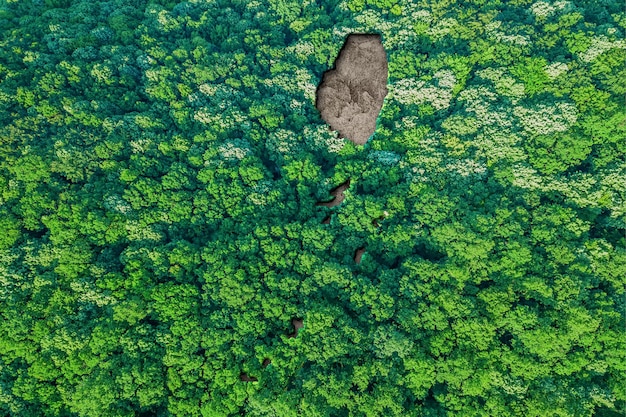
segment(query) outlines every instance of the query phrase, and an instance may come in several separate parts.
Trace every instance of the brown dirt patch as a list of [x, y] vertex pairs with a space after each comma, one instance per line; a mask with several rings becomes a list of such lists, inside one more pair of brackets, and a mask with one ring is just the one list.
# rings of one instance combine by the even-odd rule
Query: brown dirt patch
[[289, 338], [293, 338], [297, 337], [299, 331], [303, 326], [303, 320], [294, 318], [293, 320], [292, 318], [292, 324], [294, 328], [294, 332], [293, 333], [288, 335]]
[[348, 189], [350, 185], [350, 178], [343, 183], [331, 190], [330, 193], [334, 198], [328, 202], [320, 202], [316, 203], [316, 206], [334, 207], [340, 204], [345, 198], [344, 191]]
[[240, 372], [240, 380], [246, 382], [254, 382], [258, 381], [258, 378], [254, 377], [242, 372], [241, 374]]
[[366, 34], [349, 35], [336, 60], [334, 68], [325, 72], [317, 92], [316, 106], [320, 112], [322, 118], [343, 137], [359, 145], [365, 144], [374, 133], [376, 126], [376, 120], [382, 107], [384, 99], [388, 92], [387, 86], [388, 68], [386, 53], [383, 47], [380, 35]]
[[359, 264], [361, 261], [362, 257], [365, 252], [365, 248], [364, 247], [360, 247], [362, 248], [359, 248], [355, 251], [354, 258], [355, 263]]

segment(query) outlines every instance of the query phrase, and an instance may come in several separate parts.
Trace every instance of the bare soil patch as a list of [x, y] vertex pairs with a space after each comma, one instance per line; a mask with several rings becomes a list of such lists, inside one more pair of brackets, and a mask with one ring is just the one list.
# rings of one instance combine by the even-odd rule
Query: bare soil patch
[[364, 247], [360, 247], [362, 248], [359, 248], [355, 251], [354, 258], [355, 263], [360, 264], [362, 257], [365, 252], [365, 248]]
[[345, 198], [344, 191], [348, 189], [350, 185], [350, 178], [343, 183], [331, 190], [330, 193], [333, 197], [333, 199], [327, 202], [320, 202], [316, 203], [316, 206], [334, 207], [340, 204]]
[[348, 36], [335, 62], [334, 68], [325, 72], [317, 91], [316, 106], [324, 120], [343, 137], [358, 145], [364, 145], [374, 133], [376, 126], [376, 120], [382, 107], [384, 99], [388, 92], [387, 86], [388, 68], [386, 53], [383, 47], [381, 36], [374, 34], [354, 34]]
[[254, 377], [242, 372], [240, 375], [240, 380], [246, 382], [254, 382], [258, 381], [258, 378]]
[[294, 332], [288, 335], [289, 338], [293, 338], [297, 337], [299, 331], [303, 326], [303, 320], [294, 318], [293, 320], [292, 318], [292, 324], [294, 328]]

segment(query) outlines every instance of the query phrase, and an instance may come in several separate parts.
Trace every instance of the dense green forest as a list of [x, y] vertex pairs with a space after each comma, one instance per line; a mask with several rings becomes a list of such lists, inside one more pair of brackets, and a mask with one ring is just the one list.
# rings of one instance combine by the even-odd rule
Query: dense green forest
[[[474, 416], [617, 416], [626, 414], [626, 103], [626, 14], [621, 0], [188, 0], [1, 0], [0, 13], [0, 415], [24, 417], [273, 416], [279, 417]], [[380, 33], [389, 61], [389, 88], [375, 134], [365, 146], [357, 146], [328, 130], [315, 107], [316, 88], [350, 33]], [[342, 204], [323, 204], [342, 183]]]

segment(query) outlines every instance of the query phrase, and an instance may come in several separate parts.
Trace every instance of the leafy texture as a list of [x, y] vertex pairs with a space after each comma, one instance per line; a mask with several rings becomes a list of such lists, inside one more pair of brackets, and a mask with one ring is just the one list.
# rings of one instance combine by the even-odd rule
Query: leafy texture
[[[23, 0], [0, 3], [0, 415], [25, 417], [410, 416], [617, 416], [625, 413], [626, 338], [624, 317], [625, 277], [626, 79], [625, 14], [619, 1], [375, 0], [316, 1]], [[388, 92], [371, 139], [361, 147], [329, 130], [315, 106], [316, 88], [352, 33], [377, 33], [388, 56]]]
[[375, 131], [377, 118], [382, 107], [384, 98], [388, 91], [386, 86], [388, 71], [386, 55], [380, 40], [380, 36], [374, 35], [349, 35], [335, 63], [335, 69], [325, 72], [322, 81], [317, 91], [316, 105], [322, 117], [330, 126], [334, 130], [338, 131], [341, 137], [345, 137], [358, 145], [365, 144]]

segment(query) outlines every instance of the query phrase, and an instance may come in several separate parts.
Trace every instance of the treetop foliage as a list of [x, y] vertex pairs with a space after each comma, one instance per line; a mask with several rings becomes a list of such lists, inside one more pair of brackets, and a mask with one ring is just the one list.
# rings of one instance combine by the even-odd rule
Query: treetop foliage
[[[626, 14], [618, 1], [379, 0], [159, 1], [10, 0], [0, 4], [0, 381], [0, 415], [56, 417], [231, 416], [615, 416], [625, 413], [626, 341], [624, 311], [626, 264], [626, 105]], [[389, 90], [373, 138], [363, 147], [341, 139], [324, 124], [314, 106], [316, 87], [350, 33], [379, 33], [389, 57]], [[341, 204], [330, 204], [333, 189], [343, 184]]]

